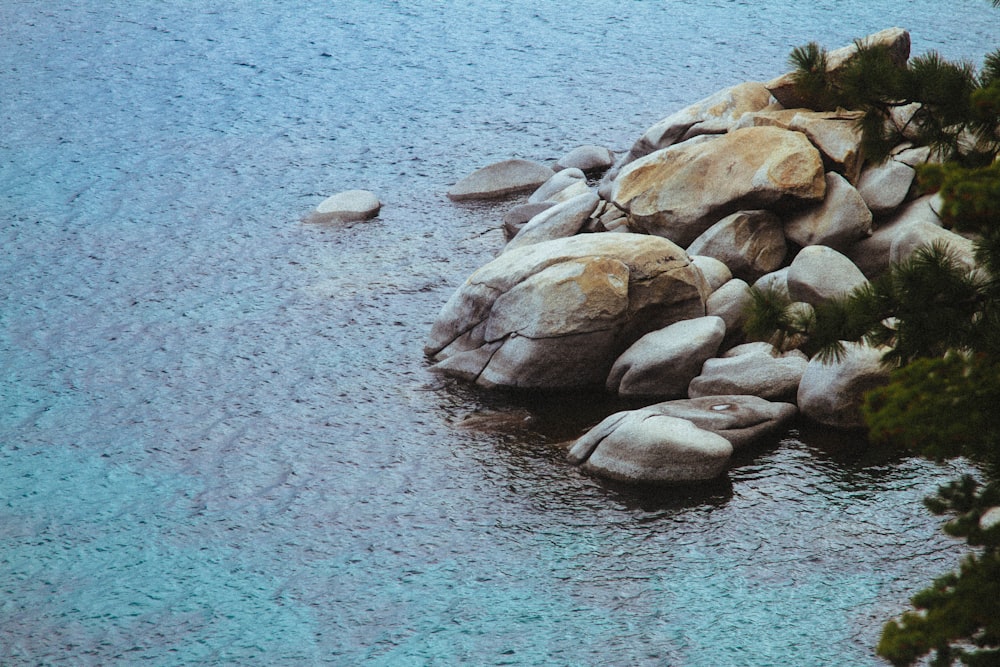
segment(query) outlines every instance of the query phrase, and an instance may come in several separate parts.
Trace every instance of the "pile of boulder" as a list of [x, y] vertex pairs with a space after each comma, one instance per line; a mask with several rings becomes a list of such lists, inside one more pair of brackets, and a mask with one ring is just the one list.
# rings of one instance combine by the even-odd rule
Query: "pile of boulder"
[[[609, 416], [571, 446], [569, 460], [598, 475], [628, 482], [680, 482], [709, 479], [724, 473], [733, 450], [778, 433], [797, 415], [837, 429], [861, 428], [860, 405], [865, 391], [888, 381], [881, 350], [850, 343], [839, 361], [827, 363], [799, 351], [747, 340], [743, 328], [751, 286], [783, 292], [802, 310], [859, 287], [928, 242], [945, 243], [973, 268], [972, 242], [942, 227], [934, 197], [919, 196], [914, 186], [915, 166], [932, 158], [928, 149], [901, 143], [883, 164], [865, 162], [856, 111], [817, 112], [801, 107], [788, 74], [768, 82], [743, 82], [656, 122], [617, 162], [609, 150], [589, 145], [572, 151], [552, 168], [525, 160], [511, 160], [478, 170], [447, 193], [454, 201], [532, 192], [526, 201], [511, 208], [502, 220], [508, 243], [499, 256], [473, 273], [445, 304], [424, 347], [436, 370], [487, 387], [550, 391], [593, 388], [652, 403], [646, 407]], [[887, 45], [901, 66], [909, 58], [910, 40], [907, 31], [893, 27], [862, 40]], [[858, 47], [854, 44], [830, 53], [829, 67], [840, 67]], [[901, 108], [892, 119], [904, 131], [915, 110]]]

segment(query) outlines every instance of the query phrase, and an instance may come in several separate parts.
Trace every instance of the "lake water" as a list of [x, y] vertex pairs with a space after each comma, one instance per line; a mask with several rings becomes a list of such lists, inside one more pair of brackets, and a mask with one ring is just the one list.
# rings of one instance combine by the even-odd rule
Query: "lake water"
[[[781, 74], [791, 48], [813, 40], [832, 48], [893, 24], [911, 30], [916, 54], [930, 49], [979, 62], [997, 41], [1000, 13], [983, 0], [787, 1], [480, 2], [266, 0], [230, 3], [6, 0], [0, 11], [0, 664], [91, 665], [878, 665], [872, 649], [884, 620], [904, 609], [910, 593], [959, 562], [964, 545], [945, 538], [919, 500], [960, 470], [871, 450], [851, 438], [804, 428], [742, 456], [725, 479], [703, 489], [641, 494], [586, 478], [563, 461], [563, 444], [615, 406], [595, 396], [560, 397], [542, 403], [481, 393], [428, 374], [421, 350], [425, 334], [451, 290], [501, 248], [500, 220], [507, 204], [453, 205], [443, 195], [450, 185], [479, 166], [514, 155], [547, 162], [586, 142], [623, 150], [654, 121], [727, 85]], [[385, 204], [379, 219], [354, 225], [309, 226], [300, 219], [327, 195], [351, 187], [373, 189]]]

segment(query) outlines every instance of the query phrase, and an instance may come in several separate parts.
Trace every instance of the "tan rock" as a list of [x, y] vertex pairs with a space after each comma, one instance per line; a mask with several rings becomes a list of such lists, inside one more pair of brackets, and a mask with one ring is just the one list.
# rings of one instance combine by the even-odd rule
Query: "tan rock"
[[790, 203], [816, 202], [822, 200], [826, 187], [821, 156], [803, 134], [771, 127], [754, 127], [737, 130], [706, 141], [695, 140], [657, 151], [626, 166], [617, 177], [612, 190], [612, 202], [627, 212], [633, 228], [670, 239], [685, 247], [717, 221], [737, 210], [746, 209], [781, 207]]
[[857, 183], [864, 160], [863, 152], [861, 147], [862, 133], [856, 124], [862, 113], [849, 111], [827, 112], [799, 111], [792, 118], [788, 129], [803, 132], [820, 151], [824, 158], [829, 169], [841, 174], [852, 184]]
[[779, 218], [769, 211], [756, 210], [752, 211], [740, 211], [724, 218], [710, 227], [688, 246], [688, 251], [691, 256], [702, 255], [714, 257], [728, 266], [732, 275], [747, 281], [752, 281], [780, 267], [788, 250], [783, 226]]

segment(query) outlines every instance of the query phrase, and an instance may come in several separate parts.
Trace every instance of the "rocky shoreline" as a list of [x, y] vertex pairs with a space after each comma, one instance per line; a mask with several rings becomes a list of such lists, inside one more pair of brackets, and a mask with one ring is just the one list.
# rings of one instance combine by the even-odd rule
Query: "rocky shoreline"
[[[573, 444], [568, 460], [596, 475], [624, 482], [691, 482], [723, 475], [733, 451], [777, 433], [798, 415], [835, 429], [861, 428], [860, 406], [864, 392], [888, 380], [880, 349], [850, 343], [836, 362], [807, 357], [794, 343], [778, 348], [763, 342], [748, 342], [743, 328], [752, 285], [785, 293], [806, 314], [817, 304], [855, 289], [929, 242], [944, 243], [974, 269], [972, 242], [942, 227], [933, 196], [919, 196], [914, 187], [915, 166], [932, 158], [930, 150], [901, 143], [884, 164], [865, 163], [855, 111], [817, 112], [802, 107], [787, 74], [768, 82], [750, 82], [728, 88], [656, 122], [617, 162], [605, 147], [581, 146], [551, 166], [514, 159], [483, 168], [459, 182], [447, 193], [452, 200], [486, 199], [531, 191], [529, 198], [509, 211], [502, 222], [509, 241], [498, 257], [473, 273], [442, 308], [424, 348], [433, 370], [487, 387], [548, 391], [593, 388], [651, 403], [645, 408], [612, 414]], [[909, 57], [910, 39], [907, 31], [894, 27], [863, 39], [888, 46], [901, 66]], [[852, 45], [830, 53], [829, 68], [840, 67], [858, 47]], [[905, 133], [916, 109], [901, 108], [892, 120]]]

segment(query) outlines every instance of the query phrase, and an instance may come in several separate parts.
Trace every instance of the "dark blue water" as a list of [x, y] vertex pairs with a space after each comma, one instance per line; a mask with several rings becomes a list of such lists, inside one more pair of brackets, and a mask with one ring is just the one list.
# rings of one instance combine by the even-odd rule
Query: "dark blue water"
[[[889, 25], [911, 29], [915, 50], [980, 60], [997, 40], [1000, 15], [984, 1], [655, 2], [471, 3], [291, 0], [229, 3], [5, 0], [0, 8], [0, 664], [480, 665], [871, 665], [881, 622], [904, 608], [909, 593], [958, 562], [962, 546], [945, 538], [918, 501], [959, 469], [890, 456], [823, 432], [794, 432], [745, 456], [719, 485], [647, 495], [602, 485], [564, 464], [562, 444], [611, 408], [590, 396], [538, 404], [473, 392], [430, 376], [420, 352], [424, 335], [451, 290], [500, 248], [502, 205], [450, 205], [442, 194], [452, 182], [485, 163], [513, 156], [549, 161], [586, 142], [623, 150], [655, 120], [726, 85], [781, 74], [790, 48], [814, 40], [832, 48]], [[375, 190], [385, 204], [380, 218], [368, 223], [315, 227], [299, 220], [329, 193], [359, 187]], [[468, 416], [515, 415], [467, 427]]]

